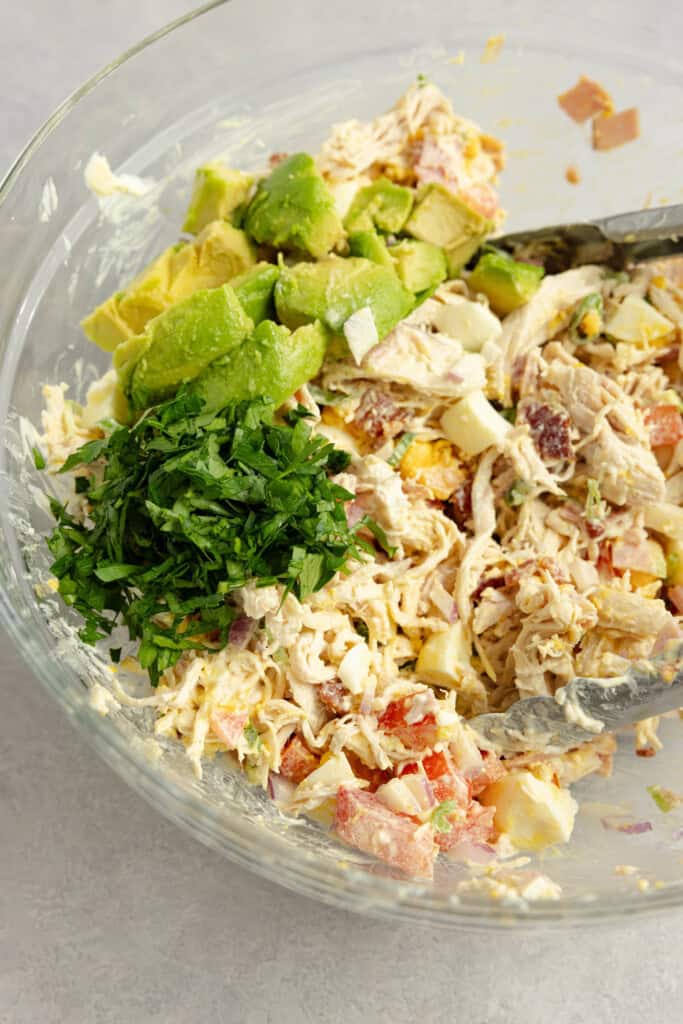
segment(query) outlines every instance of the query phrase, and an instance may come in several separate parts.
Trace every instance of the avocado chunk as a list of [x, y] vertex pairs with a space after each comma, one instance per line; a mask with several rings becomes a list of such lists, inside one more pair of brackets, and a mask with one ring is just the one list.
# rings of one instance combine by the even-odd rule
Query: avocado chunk
[[351, 256], [361, 257], [383, 266], [393, 268], [393, 263], [384, 239], [373, 230], [355, 232], [349, 236], [348, 243]]
[[395, 184], [383, 176], [368, 186], [360, 189], [354, 198], [344, 221], [344, 225], [349, 232], [378, 230], [388, 233], [397, 233], [402, 230], [411, 212], [413, 205], [413, 193], [411, 189]]
[[262, 397], [278, 406], [305, 383], [317, 375], [324, 359], [328, 334], [319, 322], [301, 327], [293, 333], [283, 326], [266, 319], [257, 326], [252, 336], [242, 344], [223, 357], [213, 362], [190, 386], [191, 391], [200, 395], [209, 409], [216, 409], [233, 402]]
[[414, 297], [401, 283], [394, 270], [359, 257], [342, 258], [333, 257], [314, 263], [301, 263], [291, 268], [283, 267], [275, 289], [275, 304], [279, 319], [292, 329], [319, 319], [335, 336], [342, 336], [344, 323], [355, 312], [363, 307], [370, 307], [380, 341], [402, 319], [411, 311], [414, 305]]
[[455, 276], [473, 255], [493, 228], [493, 224], [462, 201], [448, 189], [438, 184], [429, 184], [420, 191], [414, 210], [405, 227], [407, 233], [418, 239], [439, 246], [445, 250], [449, 277]]
[[421, 293], [434, 290], [447, 276], [447, 263], [444, 249], [431, 243], [412, 239], [403, 241], [389, 248], [388, 252], [395, 265], [399, 277], [407, 289], [415, 293]]
[[517, 261], [502, 251], [491, 251], [481, 256], [468, 278], [468, 285], [472, 291], [480, 292], [487, 296], [492, 310], [499, 316], [504, 316], [529, 301], [538, 288], [545, 271], [541, 266]]
[[82, 321], [82, 327], [87, 337], [106, 351], [113, 351], [122, 341], [142, 333], [148, 322], [178, 301], [201, 289], [218, 287], [254, 264], [255, 258], [252, 247], [245, 233], [222, 221], [207, 225], [194, 242], [176, 245], [167, 249], [135, 278], [127, 288], [114, 294]]
[[255, 241], [285, 250], [303, 251], [316, 258], [323, 258], [344, 238], [344, 230], [336, 211], [333, 197], [311, 157], [305, 153], [297, 153], [282, 161], [269, 176], [258, 183], [256, 193], [247, 210], [245, 225], [247, 232]]
[[253, 323], [244, 311], [231, 287], [224, 285], [215, 289], [201, 290], [166, 310], [148, 324], [136, 353], [132, 338], [128, 343], [127, 359], [118, 366], [119, 379], [134, 410], [141, 410], [172, 396], [179, 387], [197, 377], [208, 365], [240, 344], [253, 330]]
[[219, 162], [212, 162], [196, 169], [193, 190], [183, 225], [183, 231], [196, 234], [210, 223], [217, 220], [234, 220], [239, 209], [245, 205], [248, 199], [253, 181], [252, 177], [239, 171], [230, 169]]
[[279, 275], [279, 267], [265, 262], [260, 262], [249, 269], [232, 279], [230, 283], [247, 315], [257, 324], [264, 320], [274, 318], [273, 290]]

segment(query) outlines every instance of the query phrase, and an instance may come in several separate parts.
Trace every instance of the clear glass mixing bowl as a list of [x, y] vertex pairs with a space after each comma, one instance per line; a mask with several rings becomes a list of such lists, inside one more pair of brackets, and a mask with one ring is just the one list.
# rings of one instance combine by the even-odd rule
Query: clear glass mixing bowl
[[[43, 685], [112, 767], [161, 811], [228, 857], [299, 892], [349, 908], [425, 922], [489, 926], [527, 922], [591, 922], [683, 904], [682, 812], [662, 814], [644, 789], [653, 781], [673, 788], [683, 769], [680, 723], [666, 722], [664, 751], [647, 762], [633, 757], [631, 737], [623, 740], [612, 779], [591, 779], [575, 788], [584, 806], [571, 845], [533, 860], [528, 869], [544, 871], [564, 888], [559, 902], [492, 901], [485, 895], [457, 891], [466, 869], [440, 862], [432, 885], [410, 883], [340, 844], [312, 823], [285, 819], [220, 758], [209, 765], [202, 784], [193, 777], [180, 747], [154, 747], [146, 715], [125, 710], [101, 717], [88, 702], [88, 690], [95, 680], [107, 685], [112, 675], [96, 653], [77, 644], [55, 597], [37, 598], [35, 583], [46, 577], [49, 560], [40, 536], [49, 524], [30, 457], [31, 423], [39, 423], [42, 383], [67, 380], [76, 399], [107, 361], [79, 332], [78, 319], [176, 237], [193, 169], [203, 159], [220, 155], [241, 167], [259, 166], [269, 151], [317, 148], [331, 123], [352, 116], [365, 117], [384, 110], [420, 71], [449, 92], [457, 109], [505, 139], [510, 157], [501, 188], [512, 226], [531, 225], [681, 200], [681, 131], [673, 112], [683, 109], [683, 71], [673, 9], [666, 24], [657, 25], [642, 5], [608, 2], [581, 9], [529, 3], [452, 3], [349, 0], [333, 10], [310, 0], [284, 6], [276, 24], [258, 0], [210, 5], [143, 42], [84, 86], [55, 113], [20, 156], [0, 190], [0, 252], [2, 256], [0, 419], [2, 621]], [[638, 104], [643, 120], [643, 139], [611, 154], [593, 154], [585, 132], [562, 115], [554, 98], [582, 73], [592, 74], [613, 91], [619, 107]], [[98, 204], [83, 185], [83, 168], [93, 150], [104, 152], [115, 169], [151, 177], [158, 183], [146, 199], [112, 198]], [[615, 804], [654, 827], [638, 836], [604, 830], [601, 814]], [[479, 62], [487, 36], [505, 32], [508, 39], [496, 63]], [[582, 185], [570, 186], [563, 176], [569, 162], [581, 168]], [[635, 865], [635, 876], [614, 872], [617, 864]]]

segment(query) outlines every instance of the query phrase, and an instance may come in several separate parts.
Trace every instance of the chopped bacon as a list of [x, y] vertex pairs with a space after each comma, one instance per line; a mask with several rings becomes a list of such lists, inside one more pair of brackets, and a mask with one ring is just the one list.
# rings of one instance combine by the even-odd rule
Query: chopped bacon
[[636, 748], [635, 752], [637, 756], [646, 758], [653, 757], [657, 754], [653, 747], [646, 747], [644, 748]]
[[438, 804], [451, 799], [460, 807], [466, 807], [470, 799], [470, 789], [466, 780], [454, 767], [449, 757], [442, 751], [425, 756], [422, 763], [426, 774], [431, 784], [434, 797]]
[[514, 586], [518, 582], [518, 578], [508, 581], [504, 575], [484, 577], [472, 592], [471, 597], [472, 601], [477, 601], [483, 594], [486, 589], [499, 589], [505, 587], [510, 581]]
[[677, 407], [673, 405], [660, 405], [648, 410], [645, 415], [645, 421], [649, 428], [650, 445], [654, 448], [662, 446], [675, 445], [683, 436], [683, 417]]
[[416, 179], [419, 184], [425, 184], [434, 183], [443, 185], [453, 191], [457, 192], [464, 168], [462, 143], [458, 135], [451, 133], [434, 138], [430, 136], [424, 139], [415, 157], [414, 168]]
[[558, 102], [562, 109], [577, 123], [581, 123], [596, 115], [608, 113], [613, 109], [612, 99], [605, 89], [598, 83], [585, 76], [581, 76], [576, 85], [558, 97]]
[[458, 197], [470, 207], [482, 216], [486, 218], [492, 218], [498, 210], [499, 204], [498, 194], [493, 187], [486, 183], [478, 183], [471, 186], [458, 192]]
[[318, 688], [318, 695], [322, 704], [329, 710], [337, 715], [344, 714], [350, 710], [351, 706], [351, 702], [349, 694], [340, 681], [336, 680], [330, 680], [322, 683]]
[[604, 151], [612, 149], [637, 139], [640, 134], [639, 112], [637, 108], [633, 107], [612, 115], [596, 117], [593, 122], [592, 145], [595, 150]]
[[392, 778], [392, 772], [389, 770], [383, 770], [366, 765], [357, 754], [350, 750], [346, 749], [345, 754], [355, 776], [369, 783], [366, 792], [373, 792]]
[[462, 842], [477, 843], [486, 843], [491, 839], [494, 829], [493, 822], [495, 814], [495, 807], [484, 807], [473, 799], [468, 806], [466, 818], [460, 821], [450, 821], [451, 828], [449, 832], [436, 834], [436, 840], [439, 847], [443, 852], [448, 852]]
[[572, 454], [572, 449], [570, 437], [570, 419], [564, 410], [553, 408], [546, 404], [530, 401], [525, 403], [519, 411], [529, 425], [534, 442], [541, 456], [545, 460], [551, 461], [570, 458]]
[[667, 588], [667, 596], [669, 600], [674, 607], [676, 614], [683, 615], [683, 585], [677, 585], [675, 586], [671, 586]]
[[401, 432], [410, 416], [410, 411], [396, 406], [389, 396], [376, 389], [369, 388], [364, 392], [351, 424], [352, 428], [362, 433], [372, 442], [379, 446], [395, 436]]
[[320, 765], [320, 759], [310, 751], [299, 735], [294, 735], [287, 743], [282, 753], [280, 765], [280, 773], [285, 779], [298, 784]]
[[235, 750], [242, 736], [249, 717], [247, 713], [232, 713], [213, 711], [210, 718], [211, 730], [216, 737], [230, 750]]
[[407, 816], [395, 813], [388, 808], [374, 795], [351, 787], [341, 786], [337, 794], [336, 811], [334, 827], [339, 837], [351, 846], [374, 856], [388, 864], [416, 877], [429, 879], [433, 878], [433, 862], [437, 852], [432, 831], [428, 826], [420, 825]]
[[416, 722], [409, 722], [405, 720], [410, 709], [411, 701], [410, 697], [404, 699], [390, 702], [378, 720], [379, 727], [385, 732], [395, 736], [408, 748], [418, 750], [433, 746], [438, 741], [438, 728], [435, 715], [430, 712]]

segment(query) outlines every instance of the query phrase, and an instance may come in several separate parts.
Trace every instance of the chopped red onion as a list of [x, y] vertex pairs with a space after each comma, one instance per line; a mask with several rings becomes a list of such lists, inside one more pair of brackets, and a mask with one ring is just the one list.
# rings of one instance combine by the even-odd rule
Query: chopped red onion
[[496, 858], [496, 850], [488, 844], [483, 842], [477, 842], [464, 839], [448, 850], [448, 857], [462, 861], [469, 861], [473, 863], [485, 865], [489, 863]]
[[608, 830], [618, 831], [627, 834], [640, 834], [651, 831], [653, 827], [651, 821], [630, 822], [614, 817], [604, 817], [600, 819], [603, 827]]
[[231, 624], [229, 632], [229, 642], [238, 647], [245, 647], [253, 633], [256, 624], [255, 620], [242, 615]]
[[356, 499], [347, 504], [346, 509], [346, 515], [348, 526], [352, 529], [361, 520], [366, 510], [364, 509], [360, 500]]

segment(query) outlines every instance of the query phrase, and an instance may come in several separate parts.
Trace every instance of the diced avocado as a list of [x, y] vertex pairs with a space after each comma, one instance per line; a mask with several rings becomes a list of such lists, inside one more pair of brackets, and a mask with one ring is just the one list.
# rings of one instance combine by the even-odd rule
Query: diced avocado
[[393, 268], [393, 263], [384, 239], [373, 230], [355, 232], [349, 236], [348, 243], [351, 256], [361, 257], [383, 266]]
[[415, 293], [434, 290], [447, 277], [447, 266], [446, 257], [443, 249], [431, 243], [417, 240], [405, 240], [389, 248], [388, 252], [395, 265], [399, 277], [407, 289]]
[[129, 343], [128, 359], [119, 367], [120, 379], [134, 410], [140, 410], [172, 396], [179, 387], [197, 377], [208, 365], [240, 344], [253, 330], [253, 323], [244, 311], [231, 287], [224, 285], [216, 289], [202, 290], [169, 308], [148, 324], [143, 336], [148, 343], [140, 342], [140, 350], [131, 372], [130, 363], [135, 357], [133, 338]]
[[184, 246], [176, 251], [171, 258], [171, 281], [169, 291], [172, 302], [184, 299], [198, 290], [216, 288], [254, 265], [255, 259], [253, 248], [245, 233], [225, 221], [214, 221], [202, 230], [195, 242]]
[[232, 402], [262, 397], [279, 406], [300, 387], [318, 374], [324, 358], [327, 342], [327, 332], [320, 323], [310, 324], [291, 333], [286, 327], [265, 319], [255, 330], [251, 337], [228, 354], [212, 363], [189, 387], [201, 396], [209, 409], [215, 409]]
[[515, 261], [504, 252], [485, 252], [478, 261], [468, 279], [468, 287], [475, 292], [480, 292], [487, 296], [492, 310], [499, 316], [504, 316], [529, 301], [538, 288], [544, 273], [543, 267], [532, 264]]
[[230, 169], [218, 162], [213, 162], [196, 169], [193, 192], [183, 225], [184, 231], [196, 234], [212, 221], [233, 219], [231, 215], [247, 202], [253, 181], [252, 177], [239, 171]]
[[275, 303], [279, 319], [292, 329], [319, 319], [336, 336], [342, 336], [344, 323], [355, 312], [363, 307], [370, 307], [380, 340], [414, 307], [414, 297], [401, 283], [394, 270], [357, 257], [343, 258], [332, 257], [315, 263], [302, 263], [290, 268], [283, 268], [275, 288]]
[[379, 230], [389, 233], [397, 233], [403, 229], [413, 206], [413, 193], [411, 189], [392, 183], [388, 178], [379, 178], [370, 185], [360, 189], [354, 198], [344, 221], [344, 225], [349, 232]]
[[273, 290], [279, 275], [279, 267], [265, 262], [260, 262], [248, 270], [232, 279], [230, 283], [247, 315], [257, 324], [264, 320], [274, 318]]
[[113, 351], [120, 342], [142, 333], [147, 323], [178, 301], [201, 289], [218, 287], [254, 264], [255, 259], [252, 247], [245, 233], [222, 221], [207, 225], [194, 242], [169, 247], [136, 277], [127, 288], [114, 294], [82, 321], [82, 326], [87, 337], [107, 351]]
[[407, 233], [418, 239], [439, 246], [445, 250], [449, 276], [455, 276], [474, 254], [493, 227], [492, 223], [461, 200], [445, 187], [437, 184], [429, 184], [420, 191], [414, 210], [405, 227]]
[[258, 183], [256, 193], [247, 210], [245, 225], [248, 234], [259, 243], [265, 243], [279, 249], [303, 251], [318, 259], [325, 256], [344, 238], [344, 230], [336, 211], [333, 197], [316, 167], [312, 157], [305, 153], [298, 153], [282, 161], [269, 176]]

